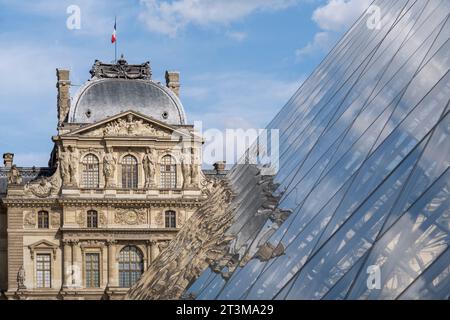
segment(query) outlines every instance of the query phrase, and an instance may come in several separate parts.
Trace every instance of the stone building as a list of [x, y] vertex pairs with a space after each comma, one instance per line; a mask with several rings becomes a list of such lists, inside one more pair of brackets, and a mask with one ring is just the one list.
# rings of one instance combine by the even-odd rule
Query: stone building
[[150, 64], [130, 65], [122, 58], [112, 65], [96, 61], [90, 72], [92, 76], [79, 90], [74, 97], [70, 98], [69, 70], [57, 70], [57, 86], [58, 134], [52, 137], [54, 148], [47, 168], [20, 168], [14, 165], [14, 154], [4, 153], [4, 168], [0, 167], [0, 288], [8, 299], [112, 299], [121, 298], [205, 199], [206, 176], [217, 172], [202, 172], [201, 167], [201, 150], [202, 140], [194, 131], [193, 126], [186, 123], [186, 117], [179, 95], [179, 72], [166, 72], [166, 87], [152, 80]]

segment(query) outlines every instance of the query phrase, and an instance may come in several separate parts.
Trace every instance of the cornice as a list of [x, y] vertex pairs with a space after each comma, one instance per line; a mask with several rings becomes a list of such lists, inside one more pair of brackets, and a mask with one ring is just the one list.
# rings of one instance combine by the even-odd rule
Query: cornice
[[133, 199], [103, 198], [99, 199], [87, 198], [48, 198], [44, 199], [38, 198], [4, 198], [2, 200], [5, 206], [10, 207], [31, 207], [54, 206], [66, 206], [70, 207], [77, 206], [117, 206], [146, 208], [153, 207], [164, 207], [168, 206], [177, 207], [188, 207], [192, 208], [201, 206], [205, 199], [170, 199], [166, 198], [156, 199]]

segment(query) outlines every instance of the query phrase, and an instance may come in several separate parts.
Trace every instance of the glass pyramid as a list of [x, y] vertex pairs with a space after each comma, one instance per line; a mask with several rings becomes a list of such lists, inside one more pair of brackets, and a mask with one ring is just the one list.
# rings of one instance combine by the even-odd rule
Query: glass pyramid
[[211, 267], [205, 268], [187, 285], [183, 296], [198, 299], [449, 299], [450, 295], [450, 73], [450, 2], [446, 0], [415, 1], [411, 0], [378, 0], [372, 3], [381, 9], [381, 23], [379, 28], [368, 28], [368, 15], [364, 13], [268, 126], [279, 131], [279, 170], [273, 178], [274, 194], [277, 200], [277, 213], [290, 212], [283, 220], [263, 218], [248, 176], [252, 169], [249, 165], [238, 165], [229, 172], [228, 178], [236, 193], [233, 225], [225, 232], [235, 237], [229, 247], [235, 263], [231, 269], [228, 264], [219, 272]]

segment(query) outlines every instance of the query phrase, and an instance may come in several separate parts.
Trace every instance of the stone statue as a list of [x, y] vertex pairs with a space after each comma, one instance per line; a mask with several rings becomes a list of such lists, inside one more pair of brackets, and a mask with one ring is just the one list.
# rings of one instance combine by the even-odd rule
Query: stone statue
[[149, 148], [147, 148], [143, 160], [143, 164], [145, 175], [145, 188], [149, 188], [153, 186], [155, 186], [155, 172], [154, 151]]
[[69, 155], [66, 150], [62, 147], [61, 146], [61, 151], [59, 155], [59, 166], [62, 180], [64, 185], [69, 185], [70, 183], [70, 164]]
[[25, 283], [25, 279], [26, 275], [25, 270], [23, 266], [23, 264], [19, 269], [18, 273], [17, 274], [17, 280], [18, 290], [22, 290], [26, 289]]
[[106, 187], [114, 187], [115, 185], [114, 181], [114, 177], [116, 169], [117, 159], [114, 155], [113, 151], [111, 147], [110, 147], [106, 149], [106, 152], [103, 159], [103, 170], [105, 177], [105, 181]]
[[68, 156], [69, 163], [70, 183], [73, 186], [77, 186], [78, 175], [78, 171], [79, 159], [78, 151], [71, 146], [69, 146], [69, 158]]
[[188, 159], [184, 156], [182, 156], [181, 161], [181, 166], [183, 178], [183, 189], [189, 188], [191, 185], [191, 170], [190, 159]]
[[22, 183], [22, 178], [21, 174], [16, 165], [12, 165], [11, 169], [8, 176], [8, 182], [9, 184], [18, 185]]
[[193, 160], [192, 167], [191, 186], [197, 188], [199, 185], [199, 179], [200, 175], [199, 170], [200, 164], [200, 160], [197, 152], [193, 148], [192, 154]]

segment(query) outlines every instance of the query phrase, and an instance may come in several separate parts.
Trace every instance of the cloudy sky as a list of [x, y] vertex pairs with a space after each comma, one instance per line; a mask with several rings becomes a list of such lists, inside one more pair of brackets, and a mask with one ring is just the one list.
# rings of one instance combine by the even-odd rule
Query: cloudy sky
[[[115, 15], [117, 15], [118, 52], [124, 54], [129, 63], [151, 62], [154, 78], [163, 82], [165, 69], [179, 70], [181, 74], [181, 97], [190, 123], [202, 120], [204, 128], [263, 128], [296, 90], [342, 34], [372, 1], [368, 0], [115, 0], [0, 0], [0, 154], [11, 152], [16, 154], [15, 162], [22, 166], [46, 166], [52, 146], [51, 138], [56, 132], [56, 84], [55, 68], [60, 67], [71, 69], [72, 93], [89, 78], [89, 71], [95, 59], [110, 63], [114, 58], [114, 47], [110, 42]], [[68, 29], [67, 24], [71, 4], [79, 7], [81, 20], [80, 29]]]

